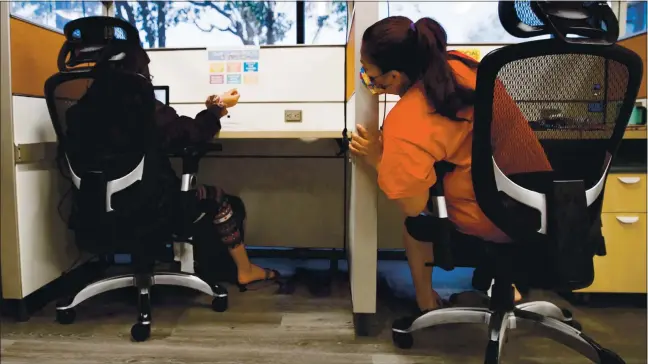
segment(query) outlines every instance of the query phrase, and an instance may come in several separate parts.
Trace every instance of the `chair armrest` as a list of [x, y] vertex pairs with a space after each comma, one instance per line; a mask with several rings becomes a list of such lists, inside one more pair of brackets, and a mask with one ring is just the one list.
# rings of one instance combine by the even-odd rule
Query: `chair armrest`
[[194, 188], [196, 183], [195, 177], [198, 172], [200, 159], [209, 151], [222, 151], [222, 145], [214, 143], [204, 143], [197, 145], [192, 145], [170, 150], [169, 154], [174, 157], [178, 157], [182, 159], [181, 191], [185, 192]]

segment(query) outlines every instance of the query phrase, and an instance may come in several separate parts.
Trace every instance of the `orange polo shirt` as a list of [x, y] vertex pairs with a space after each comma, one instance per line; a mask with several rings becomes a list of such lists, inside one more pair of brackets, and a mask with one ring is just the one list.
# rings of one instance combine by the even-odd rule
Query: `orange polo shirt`
[[[496, 242], [506, 242], [510, 239], [486, 217], [477, 204], [472, 182], [471, 163], [473, 128], [473, 107], [463, 110], [458, 114], [471, 122], [453, 121], [433, 112], [425, 97], [423, 86], [419, 84], [408, 90], [389, 113], [383, 125], [383, 153], [378, 176], [378, 185], [390, 200], [419, 196], [437, 182], [433, 163], [444, 160], [457, 166], [444, 177], [444, 193], [450, 220], [460, 232]], [[525, 118], [502, 85], [498, 83], [494, 97], [498, 102], [493, 123], [493, 135], [498, 135], [501, 129], [503, 138], [495, 143], [498, 166], [506, 174], [546, 170], [551, 168], [538, 141]], [[475, 89], [477, 71], [456, 60], [451, 60], [450, 64], [458, 81], [463, 85]]]

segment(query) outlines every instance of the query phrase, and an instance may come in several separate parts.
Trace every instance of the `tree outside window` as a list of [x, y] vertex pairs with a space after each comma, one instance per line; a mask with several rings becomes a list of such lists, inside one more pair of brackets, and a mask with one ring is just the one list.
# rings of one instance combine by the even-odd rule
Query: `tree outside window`
[[309, 1], [305, 2], [305, 44], [346, 44], [347, 22], [347, 1], [335, 0], [337, 1]]
[[101, 2], [97, 1], [10, 1], [10, 13], [15, 16], [22, 18], [37, 24], [61, 31], [68, 22], [83, 17], [101, 15], [103, 7]]
[[[143, 46], [148, 48], [228, 46], [233, 45], [288, 45], [297, 43], [296, 1], [281, 2], [277, 1], [192, 1], [185, 2], [169, 1], [115, 1], [115, 16], [134, 24], [140, 30]], [[346, 27], [346, 2], [342, 1], [324, 2], [329, 5], [330, 13], [315, 12], [312, 3], [306, 2], [306, 18], [311, 37], [306, 39], [306, 43], [326, 44], [328, 38], [333, 40], [332, 44], [343, 44], [345, 40], [343, 35], [340, 42], [336, 33], [344, 34]]]

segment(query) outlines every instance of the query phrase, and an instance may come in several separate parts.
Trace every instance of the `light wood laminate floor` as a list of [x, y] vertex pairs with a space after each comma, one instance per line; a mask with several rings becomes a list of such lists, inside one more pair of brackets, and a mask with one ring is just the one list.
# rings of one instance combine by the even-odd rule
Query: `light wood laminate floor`
[[[354, 337], [348, 285], [340, 282], [336, 284], [330, 297], [314, 298], [300, 285], [292, 296], [274, 295], [272, 289], [255, 292], [240, 293], [230, 286], [230, 309], [224, 313], [211, 312], [209, 297], [182, 294], [162, 288], [154, 292], [153, 329], [151, 340], [143, 343], [131, 343], [129, 331], [135, 321], [134, 290], [109, 294], [86, 302], [78, 308], [76, 323], [64, 326], [54, 322], [54, 304], [33, 316], [29, 322], [19, 324], [3, 317], [1, 331], [1, 363], [6, 364], [30, 363], [49, 364], [105, 364], [120, 363], [157, 364], [240, 363], [371, 364], [482, 363], [486, 340], [486, 327], [463, 325], [431, 329], [415, 335], [415, 347], [407, 351], [398, 350], [391, 344], [390, 329], [392, 320], [403, 313], [392, 305], [381, 304], [374, 321], [375, 336], [359, 338]], [[646, 363], [646, 309], [630, 305], [621, 305], [614, 308], [570, 307], [589, 335], [605, 347], [615, 350], [630, 364]], [[572, 364], [589, 362], [567, 349], [546, 339], [532, 337], [529, 332], [514, 332], [510, 337], [504, 357], [504, 363], [551, 363]], [[549, 299], [569, 306], [555, 295]]]

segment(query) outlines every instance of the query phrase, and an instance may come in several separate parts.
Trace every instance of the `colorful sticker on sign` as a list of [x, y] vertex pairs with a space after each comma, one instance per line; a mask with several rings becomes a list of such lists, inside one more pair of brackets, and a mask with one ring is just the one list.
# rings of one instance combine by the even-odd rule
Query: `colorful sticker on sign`
[[228, 62], [227, 65], [227, 73], [240, 73], [241, 71], [241, 63], [239, 62]]
[[221, 62], [217, 63], [214, 63], [210, 64], [210, 73], [224, 73], [225, 71], [225, 64]]
[[251, 85], [254, 84], [258, 84], [259, 77], [258, 74], [254, 73], [247, 73], [249, 74], [245, 74], [243, 78], [244, 80], [243, 84], [247, 84]]
[[[230, 85], [237, 85], [244, 84], [251, 85], [258, 84], [259, 80], [259, 74], [260, 50], [258, 46], [244, 46], [235, 48], [217, 47], [207, 49], [208, 63], [209, 68], [210, 84], [215, 85], [223, 84]], [[248, 77], [245, 75], [253, 75]]]
[[241, 74], [228, 74], [227, 77], [227, 84], [241, 84]]
[[218, 75], [210, 75], [210, 84], [224, 84], [224, 75], [220, 74], [216, 74]]
[[258, 62], [244, 62], [243, 64], [243, 68], [244, 72], [258, 72]]

